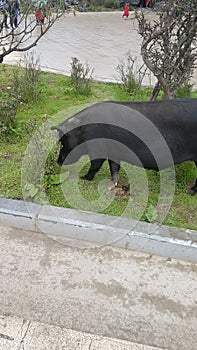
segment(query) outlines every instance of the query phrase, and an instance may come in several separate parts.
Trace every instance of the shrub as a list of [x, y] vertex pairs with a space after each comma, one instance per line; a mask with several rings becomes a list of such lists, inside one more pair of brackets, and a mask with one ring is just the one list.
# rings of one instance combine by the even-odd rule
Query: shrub
[[141, 87], [142, 81], [146, 72], [146, 70], [143, 71], [143, 66], [137, 71], [135, 68], [136, 59], [135, 57], [133, 58], [130, 52], [130, 51], [126, 53], [125, 58], [126, 59], [121, 60], [119, 65], [118, 65], [116, 69], [119, 75], [120, 80], [123, 88], [127, 93], [132, 94], [137, 94]]
[[18, 101], [12, 92], [8, 91], [2, 92], [1, 90], [0, 95], [0, 138], [1, 138], [11, 131], [16, 115], [18, 105]]
[[88, 6], [89, 11], [98, 11], [104, 9], [118, 9], [119, 7], [119, 1], [117, 0], [90, 0], [89, 3], [89, 8]]
[[110, 0], [103, 0], [103, 5], [105, 8], [109, 8], [116, 9], [119, 7], [119, 3], [118, 1]]
[[33, 52], [29, 52], [31, 53], [27, 53], [24, 57], [24, 60], [21, 60], [19, 64], [20, 67], [24, 67], [24, 69], [14, 69], [13, 72], [13, 76], [12, 81], [14, 88], [15, 92], [17, 92], [18, 96], [18, 97], [21, 101], [25, 103], [34, 102], [40, 98], [41, 91], [38, 87], [39, 78], [41, 72], [39, 64], [40, 60], [39, 58], [35, 58], [35, 56]]
[[59, 143], [56, 147], [53, 147], [53, 153], [51, 150], [54, 142], [52, 133], [47, 123], [45, 123], [37, 129], [37, 130], [34, 134], [34, 130], [37, 124], [37, 121], [31, 121], [27, 126], [27, 132], [30, 137], [33, 132], [33, 134], [26, 150], [25, 155], [23, 159], [22, 174], [21, 178], [22, 180], [23, 195], [25, 199], [34, 201], [41, 204], [47, 204], [47, 198], [46, 191], [48, 184], [48, 178], [50, 174], [54, 174], [56, 165], [57, 167], [56, 160], [57, 154], [59, 150]]
[[75, 92], [78, 94], [86, 95], [87, 96], [91, 94], [91, 90], [92, 76], [94, 69], [89, 66], [87, 62], [84, 66], [76, 57], [74, 57], [72, 58], [71, 67], [71, 81], [73, 85]]

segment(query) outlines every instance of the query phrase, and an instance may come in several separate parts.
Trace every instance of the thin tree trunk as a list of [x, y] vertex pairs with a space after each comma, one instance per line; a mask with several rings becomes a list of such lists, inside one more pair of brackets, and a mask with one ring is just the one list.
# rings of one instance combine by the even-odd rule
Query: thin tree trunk
[[159, 93], [161, 89], [160, 83], [158, 82], [157, 82], [152, 92], [150, 100], [152, 101], [156, 100]]

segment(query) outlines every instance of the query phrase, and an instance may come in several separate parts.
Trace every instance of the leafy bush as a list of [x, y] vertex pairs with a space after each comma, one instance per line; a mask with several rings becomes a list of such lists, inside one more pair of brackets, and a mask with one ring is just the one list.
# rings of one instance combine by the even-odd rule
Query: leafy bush
[[88, 10], [91, 11], [99, 11], [103, 9], [118, 9], [119, 7], [119, 1], [117, 0], [90, 0], [89, 3]]
[[106, 8], [110, 8], [115, 9], [119, 8], [119, 3], [118, 1], [110, 0], [103, 0], [103, 6]]
[[[37, 101], [41, 94], [41, 89], [39, 83], [39, 77], [41, 72], [39, 68], [39, 59], [35, 58], [33, 53], [27, 53], [22, 61], [21, 59], [19, 66], [19, 69], [13, 68], [12, 73], [10, 77], [10, 86], [3, 86], [0, 92], [0, 136], [2, 137], [6, 135], [10, 131], [14, 132], [15, 131], [13, 127], [17, 111], [18, 106], [20, 102], [28, 103]], [[4, 66], [1, 72], [3, 80], [7, 81], [7, 72]], [[24, 67], [24, 69], [21, 68]]]
[[23, 171], [22, 173], [23, 193], [24, 198], [28, 200], [31, 198], [36, 202], [42, 204], [47, 203], [47, 199], [45, 191], [48, 185], [50, 175], [55, 173], [56, 162], [57, 154], [59, 150], [59, 145], [53, 148], [53, 152], [50, 151], [53, 145], [53, 140], [52, 133], [46, 123], [37, 129], [36, 133], [33, 133], [34, 128], [38, 122], [34, 121], [28, 125], [27, 130], [30, 137], [32, 132], [33, 134], [26, 150], [25, 156], [23, 160]]
[[126, 59], [121, 60], [119, 65], [118, 65], [116, 69], [118, 73], [123, 89], [128, 93], [137, 95], [137, 93], [140, 89], [141, 87], [142, 81], [146, 72], [146, 70], [143, 71], [143, 66], [137, 71], [135, 67], [136, 59], [137, 58], [132, 57], [130, 51], [126, 53], [125, 58]]
[[42, 90], [38, 88], [39, 77], [41, 72], [39, 64], [39, 58], [36, 58], [33, 52], [29, 52], [31, 53], [27, 53], [24, 57], [24, 60], [21, 60], [19, 64], [20, 67], [24, 67], [24, 69], [13, 70], [13, 76], [12, 81], [14, 88], [15, 92], [17, 92], [18, 96], [18, 97], [22, 102], [26, 103], [33, 102], [37, 101], [40, 97], [41, 91]]
[[0, 91], [0, 138], [1, 138], [11, 131], [16, 115], [18, 103], [18, 101], [14, 95], [9, 90], [4, 92]]
[[91, 90], [92, 76], [94, 69], [89, 66], [87, 62], [84, 66], [76, 57], [74, 57], [72, 58], [71, 67], [71, 81], [73, 85], [75, 92], [78, 94], [86, 95], [87, 96], [91, 94]]

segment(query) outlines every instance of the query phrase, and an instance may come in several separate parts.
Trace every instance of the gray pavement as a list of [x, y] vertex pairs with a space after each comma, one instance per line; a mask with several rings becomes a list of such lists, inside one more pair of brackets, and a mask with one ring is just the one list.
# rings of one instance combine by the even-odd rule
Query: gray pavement
[[[136, 69], [139, 69], [143, 62], [140, 53], [141, 38], [138, 32], [137, 22], [134, 17], [134, 13], [130, 12], [130, 18], [127, 20], [122, 20], [122, 12], [90, 13], [78, 13], [75, 18], [72, 14], [65, 14], [43, 37], [39, 42], [35, 49], [36, 55], [40, 57], [41, 66], [43, 70], [50, 71], [62, 74], [70, 75], [71, 61], [71, 57], [77, 57], [83, 63], [88, 62], [90, 66], [94, 68], [93, 77], [97, 80], [118, 82], [119, 78], [116, 67], [130, 49], [132, 56], [137, 58]], [[5, 63], [15, 64], [19, 61], [23, 54], [21, 53], [14, 53], [6, 57]], [[152, 85], [155, 81], [154, 77], [149, 73], [144, 77], [143, 84], [147, 86]], [[194, 74], [193, 82], [197, 88], [197, 68]], [[146, 11], [147, 15], [151, 17], [153, 15], [150, 11]]]
[[[19, 335], [24, 334], [19, 331], [24, 320], [42, 323], [104, 337], [115, 338], [145, 345], [171, 350], [195, 350], [197, 342], [197, 282], [196, 278], [197, 266], [193, 263], [145, 254], [114, 247], [100, 247], [77, 240], [67, 239], [56, 236], [4, 227], [0, 227], [0, 311], [3, 316], [13, 315], [20, 318], [17, 324]], [[49, 326], [37, 325], [33, 323], [26, 340], [27, 344], [33, 332], [32, 344], [38, 339], [39, 346], [20, 345], [17, 349], [80, 349], [74, 342], [71, 347], [65, 345], [66, 340], [61, 342], [58, 335], [56, 341], [56, 329], [47, 330]], [[84, 345], [81, 349], [135, 349], [134, 344], [115, 343], [105, 347], [98, 344], [98, 346]], [[8, 350], [1, 345], [7, 336], [14, 339], [13, 332], [6, 332], [1, 328], [0, 333], [4, 335], [3, 339], [0, 334], [0, 350]], [[49, 336], [53, 346], [49, 347], [45, 345]], [[7, 321], [2, 320], [5, 331]], [[83, 335], [78, 338], [80, 344]], [[12, 326], [12, 318], [8, 322]]]
[[[122, 20], [122, 12], [116, 12], [114, 13], [78, 13], [76, 17], [71, 14], [65, 14], [50, 30], [39, 42], [37, 46], [34, 50], [41, 60], [41, 65], [43, 69], [69, 75], [71, 66], [71, 57], [77, 57], [83, 63], [87, 62], [95, 69], [94, 74], [94, 78], [105, 81], [116, 81], [116, 67], [119, 63], [119, 59], [130, 49], [134, 56], [139, 57], [140, 50], [139, 43], [139, 37], [132, 20]], [[15, 63], [22, 57], [23, 53], [15, 53], [6, 57], [5, 63]]]

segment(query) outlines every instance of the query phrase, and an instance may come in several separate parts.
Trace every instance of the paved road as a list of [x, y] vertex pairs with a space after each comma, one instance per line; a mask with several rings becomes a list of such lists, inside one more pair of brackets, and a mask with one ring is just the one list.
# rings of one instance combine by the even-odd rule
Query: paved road
[[[71, 14], [65, 14], [40, 41], [35, 51], [40, 58], [42, 68], [48, 70], [70, 75], [70, 70], [71, 58], [76, 57], [83, 63], [88, 62], [90, 66], [94, 68], [94, 78], [98, 80], [107, 81], [115, 81], [119, 80], [118, 74], [116, 68], [126, 53], [130, 50], [132, 55], [137, 58], [137, 67], [141, 67], [142, 61], [140, 54], [140, 44], [141, 40], [137, 30], [137, 24], [132, 14], [128, 21], [121, 18], [123, 12], [113, 12], [111, 13], [80, 13], [75, 17]], [[14, 53], [6, 58], [5, 63], [14, 63], [19, 60], [22, 54], [18, 53]], [[145, 82], [149, 85], [149, 77], [146, 77]]]
[[[196, 350], [197, 338], [197, 281], [196, 277], [197, 265], [193, 263], [153, 256], [113, 247], [95, 247], [94, 245], [47, 235], [5, 227], [0, 227], [0, 310], [2, 315], [14, 315], [32, 321], [37, 321], [104, 336], [123, 339], [142, 344], [159, 347], [170, 350]], [[117, 349], [113, 346], [105, 349]]]
[[[36, 54], [40, 57], [42, 69], [70, 75], [70, 71], [71, 57], [77, 57], [83, 63], [88, 62], [90, 66], [94, 68], [94, 78], [98, 80], [107, 81], [116, 81], [119, 79], [116, 67], [130, 49], [132, 56], [137, 58], [136, 70], [142, 65], [142, 60], [140, 54], [140, 48], [141, 38], [137, 31], [137, 23], [132, 12], [129, 19], [124, 21], [121, 17], [123, 12], [109, 12], [107, 13], [78, 13], [76, 17], [71, 14], [65, 14], [50, 30], [40, 41], [35, 50]], [[15, 64], [20, 58], [22, 54], [18, 53], [10, 54], [5, 60], [5, 63]], [[148, 73], [143, 82], [146, 85], [154, 84], [155, 78]], [[197, 88], [197, 68], [194, 75], [193, 81]]]

